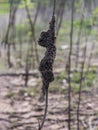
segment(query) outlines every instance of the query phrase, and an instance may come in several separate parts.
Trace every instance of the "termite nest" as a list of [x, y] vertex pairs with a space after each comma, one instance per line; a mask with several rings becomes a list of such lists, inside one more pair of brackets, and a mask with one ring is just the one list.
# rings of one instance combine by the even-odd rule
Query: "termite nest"
[[45, 89], [48, 89], [49, 85], [49, 83], [53, 81], [54, 80], [53, 67], [54, 60], [56, 56], [56, 52], [55, 39], [56, 41], [55, 32], [55, 16], [53, 16], [51, 22], [50, 21], [50, 26], [48, 31], [45, 31], [41, 32], [40, 37], [38, 41], [38, 44], [43, 47], [47, 49], [46, 50], [45, 55], [41, 61], [39, 66], [39, 70], [41, 74], [42, 78], [42, 87], [43, 95], [45, 95]]

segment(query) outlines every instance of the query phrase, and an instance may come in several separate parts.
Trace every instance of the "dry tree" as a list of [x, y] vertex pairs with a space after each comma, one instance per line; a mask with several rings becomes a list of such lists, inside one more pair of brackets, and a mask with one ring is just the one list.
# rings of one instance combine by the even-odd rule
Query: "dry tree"
[[71, 73], [71, 69], [72, 61], [71, 59], [73, 46], [73, 40], [74, 26], [74, 18], [75, 4], [75, 0], [72, 0], [71, 7], [71, 22], [70, 37], [70, 45], [69, 49], [68, 62], [66, 65], [66, 69], [68, 70], [66, 70], [68, 74], [68, 80], [67, 78], [68, 82], [68, 130], [71, 130], [71, 121], [72, 117], [71, 114], [71, 110], [72, 104], [71, 106], [72, 101], [71, 94], [72, 89], [71, 82], [71, 75], [70, 77]]
[[80, 45], [81, 38], [82, 32], [83, 23], [84, 19], [83, 10], [82, 13], [80, 23], [79, 29], [77, 42], [76, 45], [76, 57], [75, 66], [75, 70], [77, 70], [78, 69], [79, 59]]
[[[33, 69], [35, 67], [34, 52], [34, 44], [32, 44], [34, 40], [35, 46], [35, 53], [37, 62], [39, 65], [39, 56], [38, 52], [36, 39], [35, 32], [35, 26], [39, 12], [40, 8], [40, 1], [38, 1], [38, 2], [35, 15], [34, 20], [33, 22], [32, 19], [32, 18], [30, 14], [29, 8], [27, 4], [27, 0], [24, 0], [25, 4], [25, 10], [26, 8], [27, 15], [31, 29], [30, 27], [30, 30], [32, 34], [30, 37], [29, 43], [27, 51], [26, 60], [25, 73], [26, 71], [25, 81], [25, 85], [27, 88], [29, 77], [28, 73], [29, 75], [29, 70], [31, 66], [32, 62], [31, 64], [32, 60], [31, 62], [31, 57], [33, 60]], [[31, 54], [32, 52], [32, 56]]]
[[56, 31], [57, 29], [56, 33], [56, 37], [58, 37], [60, 29], [62, 25], [63, 18], [65, 7], [65, 5], [66, 1], [64, 0], [60, 0], [62, 1], [58, 1], [59, 5], [57, 12], [57, 21], [56, 19], [57, 23], [56, 21], [57, 25]]
[[55, 34], [55, 4], [56, 0], [54, 0], [54, 5], [52, 18], [50, 24], [48, 31], [45, 31], [41, 32], [40, 37], [38, 41], [38, 44], [41, 46], [46, 48], [45, 56], [44, 57], [41, 61], [39, 66], [39, 70], [41, 74], [42, 78], [42, 97], [41, 95], [40, 100], [43, 101], [44, 97], [45, 96], [46, 96], [45, 111], [43, 119], [41, 123], [41, 125], [39, 125], [39, 129], [37, 130], [41, 130], [44, 124], [46, 117], [48, 106], [48, 90], [50, 82], [52, 82], [54, 79], [53, 69], [53, 65], [56, 55], [56, 48], [55, 43], [56, 39]]
[[16, 11], [17, 13], [19, 3], [15, 4], [17, 3], [14, 3], [14, 0], [12, 0], [9, 7], [10, 7], [9, 10], [10, 8], [9, 15], [9, 20], [7, 30], [5, 35], [1, 43], [1, 45], [4, 45], [6, 49], [7, 46], [7, 58], [8, 66], [10, 69], [13, 65], [13, 63], [11, 61], [11, 46], [13, 46], [13, 49], [16, 49], [15, 44], [15, 36], [16, 38], [15, 29], [15, 25]]
[[87, 47], [87, 46], [86, 44], [83, 50], [83, 61], [81, 65], [80, 79], [79, 88], [78, 100], [77, 107], [77, 130], [80, 130], [80, 106], [81, 102], [82, 88], [84, 75], [84, 70], [86, 57]]
[[[32, 44], [34, 42], [35, 45], [35, 56], [36, 56], [37, 63], [39, 64], [39, 54], [38, 54], [38, 49], [37, 49], [37, 40], [36, 40], [36, 36], [35, 36], [35, 24], [36, 24], [37, 19], [40, 10], [40, 0], [38, 1], [37, 8], [36, 8], [36, 13], [35, 13], [34, 21], [32, 21], [32, 18], [30, 14], [30, 11], [29, 11], [28, 5], [27, 5], [27, 0], [24, 0], [25, 3], [25, 8], [27, 13], [27, 16], [29, 21], [30, 27], [31, 28], [31, 33], [32, 33], [32, 35], [31, 34], [32, 38], [31, 38], [32, 40], [31, 41]], [[33, 48], [33, 47], [30, 47]], [[33, 38], [33, 39], [32, 38]], [[32, 46], [33, 46], [33, 45]]]

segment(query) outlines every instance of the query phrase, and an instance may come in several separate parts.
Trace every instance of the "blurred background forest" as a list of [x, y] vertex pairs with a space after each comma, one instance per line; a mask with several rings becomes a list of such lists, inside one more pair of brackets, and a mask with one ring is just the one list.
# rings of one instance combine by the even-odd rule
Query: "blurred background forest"
[[[98, 101], [97, 103], [98, 95], [98, 30], [98, 0], [56, 0], [56, 9], [55, 13], [56, 19], [56, 40], [57, 54], [56, 59], [54, 65], [54, 70], [55, 80], [51, 85], [49, 89], [49, 110], [45, 125], [43, 130], [68, 130], [66, 129], [73, 130], [98, 130]], [[1, 130], [32, 130], [36, 130], [38, 126], [38, 120], [42, 120], [42, 115], [44, 108], [44, 103], [39, 103], [38, 98], [40, 97], [41, 89], [41, 77], [38, 69], [40, 61], [44, 55], [45, 49], [41, 48], [38, 44], [38, 40], [41, 32], [49, 28], [49, 23], [51, 19], [53, 10], [53, 0], [0, 0], [0, 103], [0, 126]], [[71, 121], [67, 120], [71, 116]], [[71, 127], [67, 127], [68, 122]], [[68, 105], [71, 108], [68, 111]]]

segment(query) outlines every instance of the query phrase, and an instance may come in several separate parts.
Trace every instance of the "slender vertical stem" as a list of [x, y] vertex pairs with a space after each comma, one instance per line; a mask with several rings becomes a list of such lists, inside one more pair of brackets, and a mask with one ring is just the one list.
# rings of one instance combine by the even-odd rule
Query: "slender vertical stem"
[[25, 84], [24, 84], [26, 88], [28, 86], [29, 74], [29, 68], [30, 70], [29, 61], [30, 63], [29, 59], [30, 61], [29, 56], [29, 46], [28, 44], [27, 54], [26, 55], [26, 59], [25, 72], [26, 73], [25, 78]]
[[81, 97], [82, 87], [83, 75], [85, 62], [86, 56], [86, 44], [85, 46], [83, 54], [85, 54], [83, 56], [84, 60], [83, 60], [81, 68], [80, 79], [79, 92], [78, 104], [77, 109], [77, 130], [80, 130], [80, 126], [79, 122], [80, 114], [79, 115], [80, 109]]
[[68, 69], [68, 79], [69, 83], [68, 94], [68, 130], [71, 130], [71, 80], [70, 76], [71, 70], [71, 59], [72, 51], [73, 37], [73, 28], [74, 14], [74, 6], [75, 0], [72, 0], [72, 6], [71, 19], [71, 24], [70, 37], [70, 47], [68, 61], [68, 66], [69, 64]]
[[80, 42], [82, 30], [82, 28], [84, 17], [82, 12], [82, 14], [81, 19], [80, 26], [78, 34], [77, 47], [76, 54], [76, 58], [75, 69], [79, 68], [78, 67], [79, 56], [80, 46]]
[[88, 61], [87, 70], [87, 74], [88, 74], [91, 62], [91, 61], [93, 57], [93, 52], [95, 48], [95, 43], [94, 41], [91, 48], [90, 55]]
[[53, 11], [53, 17], [55, 14], [55, 10], [56, 0], [54, 0]]
[[39, 127], [38, 130], [41, 130], [43, 127], [45, 122], [48, 109], [48, 87], [47, 86], [46, 91], [45, 95], [46, 93], [45, 105], [45, 109], [44, 114], [41, 125], [39, 123]]
[[38, 4], [35, 16], [34, 21], [33, 23], [31, 17], [27, 3], [27, 0], [24, 0], [25, 4], [25, 8], [27, 13], [27, 17], [28, 17], [31, 28], [31, 29], [33, 40], [35, 44], [35, 52], [38, 65], [39, 63], [39, 56], [37, 47], [37, 43], [35, 33], [35, 25], [39, 11], [40, 7], [40, 1]]
[[60, 10], [59, 17], [58, 22], [57, 20], [58, 24], [56, 34], [57, 37], [59, 34], [60, 29], [62, 24], [63, 17], [65, 6], [66, 1], [62, 0], [64, 1], [61, 1], [60, 9], [58, 10]]

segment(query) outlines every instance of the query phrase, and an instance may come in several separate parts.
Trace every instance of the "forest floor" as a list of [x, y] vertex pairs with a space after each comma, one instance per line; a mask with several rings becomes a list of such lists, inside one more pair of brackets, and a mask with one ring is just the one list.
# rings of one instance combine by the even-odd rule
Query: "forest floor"
[[[33, 92], [31, 96], [29, 93], [28, 94], [25, 88], [18, 86], [20, 85], [15, 85], [11, 84], [11, 81], [13, 81], [13, 78], [8, 78], [10, 77], [2, 78], [4, 77], [0, 78], [0, 130], [37, 130], [38, 128], [38, 121], [41, 121], [43, 115], [44, 109], [44, 103], [39, 102], [39, 93], [33, 94]], [[68, 122], [68, 101], [67, 88], [65, 87], [63, 91], [63, 93], [58, 92], [58, 90], [56, 91], [49, 91], [49, 104], [47, 117], [43, 130], [68, 130], [67, 126]], [[98, 88], [94, 87], [93, 88], [91, 91], [83, 91], [82, 93], [80, 109], [80, 122], [81, 130], [90, 130], [91, 127], [96, 129], [93, 130], [97, 130], [98, 128]], [[76, 94], [72, 93], [72, 110], [71, 108], [72, 118], [71, 125], [73, 129], [74, 130], [76, 130], [76, 126], [77, 122], [76, 117], [77, 108], [78, 94]], [[37, 88], [40, 89], [40, 87]]]
[[[28, 87], [26, 89], [23, 85], [24, 83], [24, 79], [22, 76], [18, 77], [9, 77], [5, 76], [7, 77], [0, 77], [0, 130], [38, 130], [38, 125], [42, 120], [43, 115], [45, 106], [44, 101], [43, 103], [39, 102], [39, 98], [41, 93], [41, 79], [32, 76], [30, 79]], [[65, 63], [64, 58], [65, 50], [58, 50], [58, 55], [56, 61], [55, 68], [60, 68], [57, 74], [56, 74], [54, 82], [50, 84], [49, 93], [49, 104], [47, 116], [43, 130], [68, 130], [68, 85], [66, 81], [66, 75], [65, 70], [61, 70], [65, 67], [64, 61]], [[89, 73], [90, 77], [89, 81], [91, 80], [93, 81], [93, 86], [86, 88], [83, 84], [82, 94], [81, 96], [80, 115], [80, 126], [81, 130], [98, 130], [98, 82], [98, 78], [94, 79], [94, 81], [91, 79], [93, 79], [94, 73]], [[71, 124], [72, 130], [76, 130], [77, 122], [77, 112], [78, 96], [78, 92], [79, 86], [77, 89], [77, 84], [72, 84], [72, 100], [71, 111], [72, 117]], [[97, 51], [97, 47], [95, 47], [93, 59], [91, 62], [91, 66], [93, 65], [97, 67], [98, 67]], [[79, 78], [77, 74], [75, 77], [73, 77], [76, 82], [80, 79]], [[88, 51], [92, 49], [90, 46], [87, 47]], [[74, 62], [75, 60], [74, 55], [73, 57], [72, 56]], [[96, 76], [98, 77], [98, 72], [97, 71]], [[73, 85], [75, 85], [75, 89]], [[81, 63], [81, 58], [80, 61]]]

